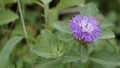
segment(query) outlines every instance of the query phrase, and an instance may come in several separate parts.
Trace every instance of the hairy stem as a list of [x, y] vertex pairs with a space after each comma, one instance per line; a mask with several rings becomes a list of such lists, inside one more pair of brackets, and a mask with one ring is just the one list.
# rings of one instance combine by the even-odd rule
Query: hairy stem
[[20, 3], [20, 1], [19, 0], [17, 1], [18, 3], [18, 7], [19, 11], [22, 24], [24, 33], [26, 40], [26, 42], [28, 47], [29, 53], [30, 58], [31, 56], [32, 63], [31, 61], [32, 67], [33, 68], [34, 68], [34, 64], [32, 58], [32, 54], [30, 50], [30, 45], [29, 44], [27, 31], [25, 24], [23, 15]]
[[44, 4], [44, 8], [45, 20], [45, 24], [47, 28], [49, 25], [49, 4]]

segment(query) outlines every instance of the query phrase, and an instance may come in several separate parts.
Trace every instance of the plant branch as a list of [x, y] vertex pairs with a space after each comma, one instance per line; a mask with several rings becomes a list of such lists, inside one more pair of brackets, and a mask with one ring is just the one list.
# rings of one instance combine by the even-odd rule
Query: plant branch
[[27, 31], [25, 24], [23, 15], [20, 3], [20, 1], [18, 0], [17, 3], [18, 1], [18, 5], [20, 16], [23, 28], [24, 33], [26, 40], [26, 42], [28, 46], [29, 54], [31, 58], [32, 62], [31, 61], [32, 67], [33, 68], [34, 68], [34, 64], [32, 58], [32, 53], [30, 51], [30, 45], [29, 44]]
[[20, 1], [18, 0], [18, 5], [20, 16], [22, 23], [23, 29], [25, 36], [26, 40], [28, 38], [27, 31], [25, 26], [25, 22], [24, 21], [22, 12], [21, 8]]
[[45, 22], [47, 28], [49, 25], [49, 4], [44, 4], [44, 11], [45, 17], [44, 15], [45, 18]]
[[36, 4], [42, 7], [44, 7], [44, 5], [43, 4], [39, 2], [35, 2]]
[[68, 64], [68, 68], [72, 68], [72, 62], [71, 62], [69, 63]]

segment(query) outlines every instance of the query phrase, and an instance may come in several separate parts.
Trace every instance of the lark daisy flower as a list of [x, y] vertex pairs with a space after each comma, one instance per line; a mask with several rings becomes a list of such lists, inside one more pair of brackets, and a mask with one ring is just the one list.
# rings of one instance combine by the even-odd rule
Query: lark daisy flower
[[79, 40], [83, 40], [85, 42], [91, 43], [95, 41], [96, 40], [96, 36], [97, 37], [100, 35], [101, 31], [101, 29], [100, 29], [98, 21], [93, 17], [91, 16], [81, 16], [80, 14], [76, 14], [78, 15], [74, 15], [76, 16], [71, 19], [73, 20], [70, 20], [69, 27], [70, 25], [71, 32], [72, 32], [74, 37]]

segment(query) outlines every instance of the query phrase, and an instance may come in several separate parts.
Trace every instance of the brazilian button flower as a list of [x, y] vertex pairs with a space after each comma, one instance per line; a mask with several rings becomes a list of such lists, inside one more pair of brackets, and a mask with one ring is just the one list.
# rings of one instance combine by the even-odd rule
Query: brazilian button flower
[[74, 15], [76, 16], [72, 18], [72, 21], [71, 19], [69, 25], [74, 37], [78, 40], [83, 40], [85, 42], [91, 43], [95, 41], [97, 36], [99, 36], [101, 32], [101, 29], [100, 29], [98, 21], [93, 17], [91, 16], [81, 16], [80, 14], [76, 14], [78, 15]]

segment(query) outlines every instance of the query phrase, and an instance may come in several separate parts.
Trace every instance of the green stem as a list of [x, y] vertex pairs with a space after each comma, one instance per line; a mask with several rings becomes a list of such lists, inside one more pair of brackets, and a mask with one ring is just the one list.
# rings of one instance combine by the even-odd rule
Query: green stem
[[4, 25], [2, 26], [1, 27], [2, 31], [5, 31]]
[[23, 15], [20, 3], [20, 1], [19, 0], [17, 1], [18, 3], [18, 7], [19, 11], [22, 24], [24, 33], [26, 40], [26, 42], [28, 47], [29, 53], [30, 58], [31, 56], [32, 63], [31, 61], [32, 67], [33, 68], [34, 68], [34, 65], [32, 57], [32, 53], [30, 51], [30, 45], [29, 44], [27, 31], [25, 24]]
[[44, 7], [44, 5], [43, 4], [39, 2], [34, 2], [37, 4], [42, 7]]
[[50, 26], [49, 25], [49, 4], [44, 4], [44, 8], [45, 20], [46, 27]]
[[68, 68], [72, 68], [72, 62], [71, 62], [69, 63], [68, 64]]
[[26, 29], [25, 24], [23, 17], [22, 11], [21, 8], [20, 1], [18, 0], [18, 5], [20, 16], [22, 23], [23, 29], [25, 36], [26, 40], [28, 37]]
[[0, 8], [2, 5], [2, 0], [0, 0]]
[[4, 6], [3, 0], [0, 0], [0, 6], [3, 10]]

